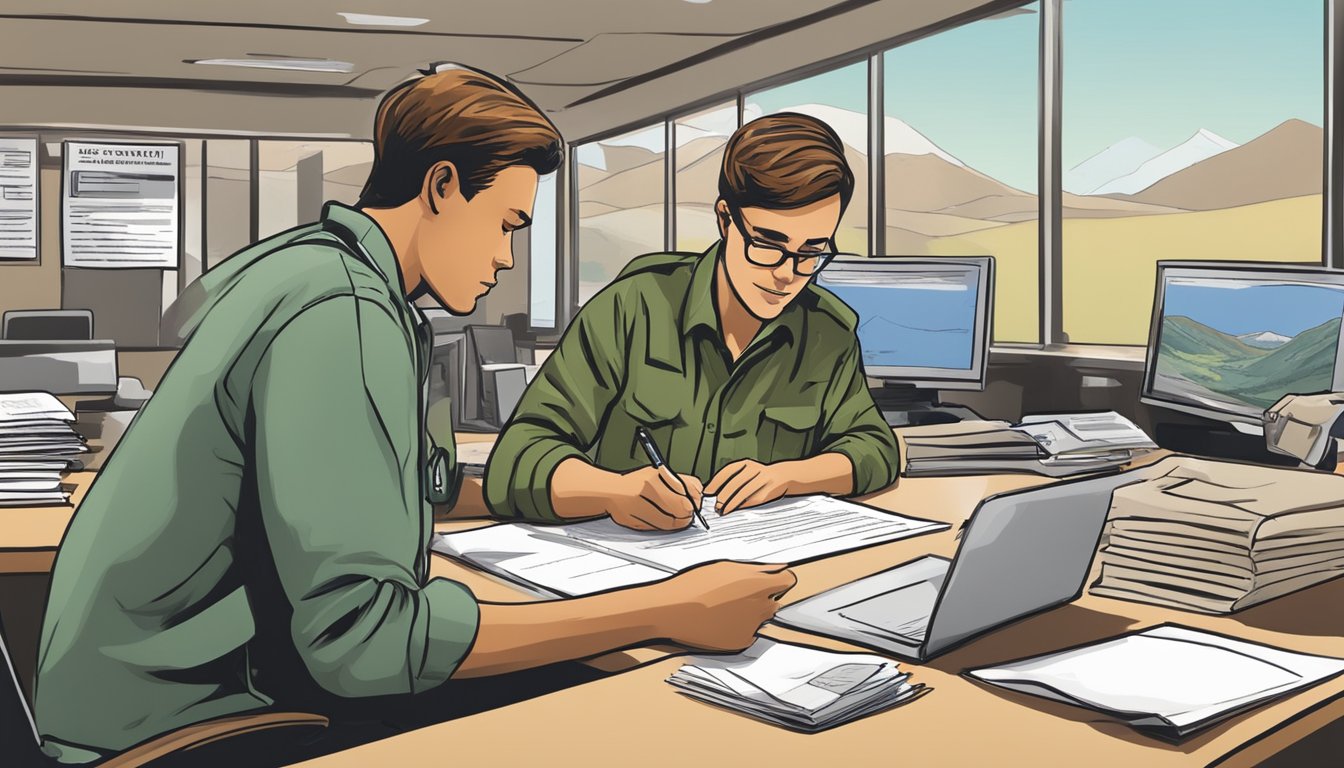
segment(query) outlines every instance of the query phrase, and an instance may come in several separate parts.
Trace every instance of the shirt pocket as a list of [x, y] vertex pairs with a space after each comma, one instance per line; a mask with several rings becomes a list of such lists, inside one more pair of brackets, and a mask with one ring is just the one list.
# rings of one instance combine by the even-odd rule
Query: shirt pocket
[[635, 438], [635, 428], [642, 426], [647, 430], [664, 457], [675, 470], [688, 471], [689, 467], [677, 467], [673, 457], [673, 442], [679, 430], [686, 425], [681, 404], [674, 398], [630, 391], [624, 399], [619, 409], [624, 417], [621, 424], [615, 425], [616, 433], [606, 435], [603, 442], [611, 442], [621, 448], [614, 452], [628, 469], [649, 466], [649, 459]]
[[761, 461], [769, 463], [807, 458], [813, 453], [817, 431], [821, 418], [821, 408], [818, 402], [766, 406], [763, 410], [759, 433]]

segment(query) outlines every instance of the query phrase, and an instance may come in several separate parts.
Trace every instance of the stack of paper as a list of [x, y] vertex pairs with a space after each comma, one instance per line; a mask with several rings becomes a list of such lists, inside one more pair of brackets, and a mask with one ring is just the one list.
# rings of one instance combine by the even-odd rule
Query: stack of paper
[[899, 672], [899, 664], [874, 655], [824, 651], [760, 638], [743, 653], [725, 657], [694, 657], [667, 680], [691, 698], [727, 708], [766, 722], [809, 733], [823, 730], [894, 706], [918, 696], [925, 686], [908, 683], [909, 674]]
[[34, 506], [67, 503], [68, 495], [60, 488], [61, 472], [71, 467], [76, 457], [88, 450], [82, 438], [70, 426], [76, 417], [58, 400], [46, 392], [0, 394], [0, 506]]
[[1077, 459], [1123, 454], [1124, 459], [1140, 452], [1152, 450], [1158, 447], [1136, 424], [1113, 411], [1099, 413], [1045, 414], [1026, 416], [1013, 429], [1029, 435], [1052, 457]]
[[1030, 473], [1056, 477], [1064, 477], [1119, 468], [1132, 459], [1130, 450], [1110, 450], [1098, 453], [1053, 455], [1028, 432], [1001, 422], [964, 422], [932, 428], [920, 427], [905, 436], [906, 458], [905, 475], [909, 477], [973, 475], [991, 473]]
[[995, 685], [1099, 711], [1160, 736], [1177, 739], [1273, 699], [1313, 685], [1344, 672], [1344, 660], [1302, 654], [1173, 625], [1164, 625], [1094, 644], [998, 666], [970, 671], [966, 675]]
[[1102, 574], [1091, 590], [1095, 594], [1211, 613], [1228, 613], [1344, 574], [1344, 477], [1316, 472], [1218, 462], [1181, 457], [1163, 463], [1170, 468], [1148, 481], [1120, 488], [1114, 493], [1101, 554]]

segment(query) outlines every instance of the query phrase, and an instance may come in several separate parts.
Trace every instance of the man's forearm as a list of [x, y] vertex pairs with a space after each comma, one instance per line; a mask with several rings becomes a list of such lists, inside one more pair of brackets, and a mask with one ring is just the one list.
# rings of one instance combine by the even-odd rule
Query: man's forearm
[[836, 452], [828, 452], [806, 459], [788, 462], [790, 476], [788, 495], [825, 494], [844, 496], [854, 492], [854, 465], [846, 455]]
[[614, 479], [620, 476], [588, 463], [578, 458], [570, 458], [557, 465], [551, 476], [549, 492], [553, 511], [560, 519], [577, 519], [597, 517], [606, 513], [610, 496], [600, 490], [611, 488]]
[[672, 607], [652, 600], [647, 588], [636, 588], [580, 599], [514, 605], [481, 604], [478, 634], [471, 650], [453, 675], [458, 678], [494, 675], [565, 661], [580, 659], [665, 637]]

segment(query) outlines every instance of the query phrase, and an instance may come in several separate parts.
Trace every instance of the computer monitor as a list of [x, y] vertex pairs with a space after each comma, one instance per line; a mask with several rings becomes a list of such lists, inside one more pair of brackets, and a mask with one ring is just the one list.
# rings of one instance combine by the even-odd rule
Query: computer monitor
[[981, 390], [985, 386], [986, 357], [991, 325], [995, 262], [991, 256], [926, 258], [886, 257], [832, 262], [819, 274], [816, 282], [850, 306], [859, 316], [858, 334], [866, 375], [922, 389]]
[[1278, 264], [1222, 262], [1159, 262], [1154, 309], [1140, 401], [1225, 422], [1246, 433], [1262, 430], [1262, 413], [1286, 394], [1300, 394], [1342, 390], [1344, 369], [1340, 364], [1344, 348], [1340, 345], [1341, 319], [1344, 315], [1344, 273], [1319, 267]]

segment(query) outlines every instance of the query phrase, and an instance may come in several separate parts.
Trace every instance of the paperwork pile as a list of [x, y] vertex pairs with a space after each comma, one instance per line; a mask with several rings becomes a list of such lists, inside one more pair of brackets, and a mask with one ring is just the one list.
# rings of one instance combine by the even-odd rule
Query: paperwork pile
[[970, 422], [911, 430], [906, 437], [906, 476], [948, 476], [993, 473], [1030, 473], [1059, 477], [1117, 469], [1131, 461], [1139, 454], [1158, 447], [1135, 424], [1113, 412], [1083, 414], [1064, 414], [1027, 416], [1017, 426], [1003, 422]]
[[791, 729], [809, 733], [819, 731], [889, 708], [919, 696], [925, 686], [909, 684], [909, 674], [900, 672], [898, 663], [868, 654], [831, 652], [758, 638], [752, 646], [740, 654], [723, 657], [694, 657], [667, 680], [689, 697]]
[[1115, 490], [1100, 555], [1101, 575], [1090, 591], [1095, 594], [1209, 613], [1229, 613], [1344, 574], [1344, 477], [1317, 472], [1219, 462], [1181, 457], [1164, 462], [1168, 469], [1152, 479]]
[[70, 427], [76, 416], [58, 400], [46, 392], [0, 394], [0, 507], [31, 506], [67, 503], [68, 495], [60, 488], [61, 472], [71, 467], [77, 456], [88, 451], [82, 438]]
[[1174, 625], [1165, 625], [1084, 646], [993, 667], [969, 671], [967, 676], [998, 686], [1095, 710], [1168, 739], [1180, 739], [1195, 731], [1344, 672], [1344, 660], [1297, 653]]

